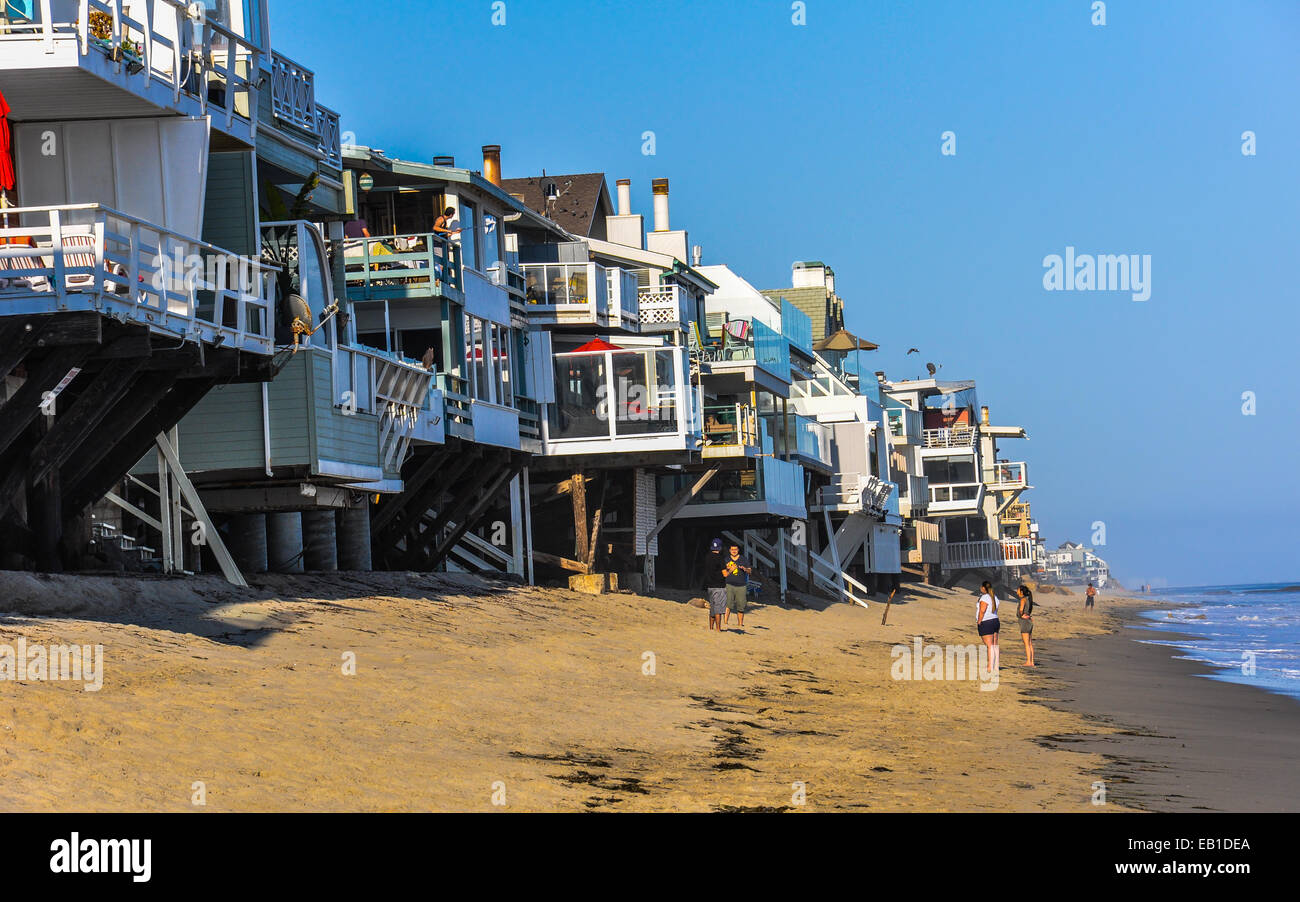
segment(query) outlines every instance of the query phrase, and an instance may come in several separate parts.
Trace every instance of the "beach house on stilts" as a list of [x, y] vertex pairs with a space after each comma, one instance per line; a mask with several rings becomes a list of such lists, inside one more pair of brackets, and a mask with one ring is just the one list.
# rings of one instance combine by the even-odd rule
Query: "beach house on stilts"
[[[338, 117], [318, 100], [313, 70], [273, 50], [268, 53], [267, 84], [259, 99], [259, 129], [252, 149], [213, 153], [209, 201], [248, 194], [258, 198], [255, 209], [237, 211], [229, 204], [218, 205], [205, 222], [206, 235], [246, 249], [276, 270], [272, 283], [276, 350], [270, 382], [259, 385], [222, 385], [210, 393], [178, 425], [179, 457], [241, 570], [290, 572], [371, 569], [369, 510], [373, 496], [399, 492], [401, 462], [414, 446], [442, 443], [442, 401], [425, 366], [358, 342], [354, 317], [344, 291], [344, 222], [352, 217], [344, 177]], [[128, 489], [131, 502], [154, 488], [144, 461]], [[201, 547], [184, 546], [194, 558], [188, 569], [203, 567]]]
[[[239, 578], [177, 453], [176, 424], [218, 384], [257, 383], [269, 378], [274, 350], [274, 267], [261, 260], [256, 242], [213, 228], [218, 219], [256, 223], [256, 193], [249, 183], [226, 191], [221, 154], [250, 155], [258, 134], [269, 59], [266, 3], [212, 4], [159, 0], [36, 0], [6, 4], [0, 23], [0, 87], [8, 126], [0, 130], [0, 296], [0, 528], [7, 567], [136, 566], [160, 557], [108, 518], [92, 518], [87, 509], [105, 496], [115, 498], [129, 469], [149, 451], [165, 477], [162, 490], [182, 498], [177, 506], [155, 496], [145, 515], [170, 540], [186, 526], [210, 538], [209, 549], [224, 571]], [[176, 570], [175, 543], [162, 547], [162, 564]]]
[[[611, 208], [603, 173], [512, 178], [503, 184], [519, 200], [563, 227], [563, 232], [521, 234], [520, 257], [526, 284], [525, 297], [529, 342], [543, 368], [537, 379], [541, 417], [541, 453], [532, 459], [530, 477], [536, 563], [551, 574], [586, 577], [613, 572], [627, 584], [652, 588], [659, 575], [660, 535], [689, 499], [717, 475], [717, 468], [702, 459], [700, 371], [687, 340], [713, 283], [685, 263], [685, 232], [668, 232], [665, 181], [654, 233], [643, 235], [642, 216], [630, 214], [630, 182], [619, 181], [617, 213]], [[681, 493], [661, 504], [660, 478], [681, 473]]]

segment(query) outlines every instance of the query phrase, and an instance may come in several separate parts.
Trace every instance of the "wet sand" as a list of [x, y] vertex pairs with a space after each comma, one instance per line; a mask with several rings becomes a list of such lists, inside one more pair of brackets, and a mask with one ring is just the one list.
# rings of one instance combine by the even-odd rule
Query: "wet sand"
[[1114, 635], [1061, 641], [1043, 659], [1056, 664], [1047, 673], [1041, 697], [1058, 709], [1086, 714], [1090, 722], [1115, 729], [1111, 734], [1056, 738], [1057, 745], [1103, 755], [1106, 761], [1098, 776], [1107, 783], [1108, 799], [1126, 806], [1155, 811], [1300, 811], [1300, 702], [1253, 686], [1205, 678], [1216, 668], [1175, 657], [1184, 653], [1169, 646], [1148, 643], [1179, 637], [1175, 632], [1148, 629], [1149, 621], [1137, 619], [1138, 607], [1117, 613], [1122, 624]]
[[[711, 633], [687, 592], [663, 598], [517, 587], [452, 575], [380, 574], [263, 578], [250, 590], [236, 590], [213, 578], [138, 580], [1, 574], [0, 617], [0, 643], [103, 643], [105, 674], [99, 693], [66, 682], [0, 682], [0, 811], [728, 811], [1105, 811], [1150, 807], [1148, 796], [1113, 791], [1106, 807], [1092, 805], [1093, 783], [1112, 766], [1110, 736], [1128, 728], [1033, 699], [1081, 672], [1068, 639], [1103, 645], [1119, 611], [1148, 602], [1109, 603], [1110, 613], [1085, 614], [1080, 599], [1040, 594], [1036, 622], [1041, 668], [1027, 670], [1015, 626], [1005, 636], [998, 690], [981, 692], [978, 680], [897, 681], [890, 649], [922, 635], [925, 642], [977, 644], [971, 592], [912, 586], [881, 627], [882, 603], [865, 609], [807, 599], [808, 607], [756, 605], [741, 632]], [[355, 655], [356, 675], [343, 673], [347, 654]], [[207, 804], [192, 802], [200, 780]]]

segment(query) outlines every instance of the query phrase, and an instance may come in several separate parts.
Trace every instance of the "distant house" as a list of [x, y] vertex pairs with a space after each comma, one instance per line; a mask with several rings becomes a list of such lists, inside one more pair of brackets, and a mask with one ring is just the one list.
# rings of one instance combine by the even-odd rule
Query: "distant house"
[[[613, 214], [614, 206], [607, 187], [604, 173], [584, 173], [577, 174], [505, 179], [501, 181], [502, 188], [530, 208], [547, 217], [575, 236], [580, 238], [606, 240], [606, 217]], [[548, 187], [553, 198], [548, 199]]]
[[819, 341], [844, 328], [844, 302], [835, 292], [835, 274], [831, 267], [820, 261], [796, 261], [792, 267], [791, 288], [766, 289], [761, 292], [778, 303], [784, 298], [807, 315], [811, 321], [813, 342]]

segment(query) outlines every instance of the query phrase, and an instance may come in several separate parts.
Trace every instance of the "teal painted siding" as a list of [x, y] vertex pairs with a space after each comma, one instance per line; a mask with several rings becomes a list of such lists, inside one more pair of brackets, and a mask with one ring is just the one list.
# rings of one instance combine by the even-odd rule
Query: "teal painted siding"
[[[295, 354], [268, 387], [272, 460], [273, 467], [302, 467], [315, 476], [321, 472], [320, 460], [373, 468], [379, 466], [379, 417], [362, 411], [348, 416], [334, 405], [331, 354], [323, 349], [306, 348]], [[179, 424], [181, 462], [190, 473], [208, 473], [226, 470], [264, 470], [261, 384], [225, 385], [211, 390]], [[132, 470], [138, 474], [155, 472], [154, 456], [150, 453]]]
[[[311, 351], [307, 361], [312, 383], [311, 417], [313, 422], [314, 452], [315, 459], [372, 467], [379, 466], [378, 427], [378, 416], [359, 411], [347, 416], [334, 403], [332, 357], [324, 351]], [[318, 472], [320, 468], [314, 467], [312, 472]]]
[[257, 196], [252, 177], [252, 157], [250, 152], [216, 152], [209, 155], [202, 239], [210, 243], [243, 256], [260, 258], [260, 243], [255, 236], [254, 205]]

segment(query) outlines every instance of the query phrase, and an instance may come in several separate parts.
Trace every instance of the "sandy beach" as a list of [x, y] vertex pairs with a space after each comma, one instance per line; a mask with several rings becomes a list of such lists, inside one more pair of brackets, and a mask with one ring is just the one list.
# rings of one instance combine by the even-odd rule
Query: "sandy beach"
[[[892, 647], [913, 642], [975, 644], [971, 592], [911, 585], [881, 626], [882, 603], [865, 609], [804, 598], [808, 606], [758, 605], [743, 630], [712, 634], [689, 592], [661, 598], [509, 586], [466, 576], [397, 573], [264, 578], [247, 591], [210, 578], [138, 580], [3, 573], [0, 582], [0, 642], [103, 644], [104, 686], [94, 693], [73, 682], [0, 681], [0, 811], [1089, 811], [1295, 807], [1295, 797], [1219, 792], [1227, 770], [1254, 787], [1295, 786], [1292, 762], [1300, 705], [1253, 689], [1185, 678], [1164, 649], [1137, 645], [1116, 631], [1151, 601], [1104, 599], [1098, 613], [1084, 613], [1080, 596], [1038, 595], [1039, 668], [1026, 669], [1017, 632], [1005, 632], [998, 689], [984, 692], [977, 680], [894, 680]], [[1235, 711], [1232, 729], [1252, 729], [1276, 744], [1222, 743], [1202, 731], [1192, 704], [1212, 699], [1216, 718]], [[1096, 780], [1107, 780], [1108, 805], [1092, 805]], [[199, 781], [207, 804], [193, 804]]]

